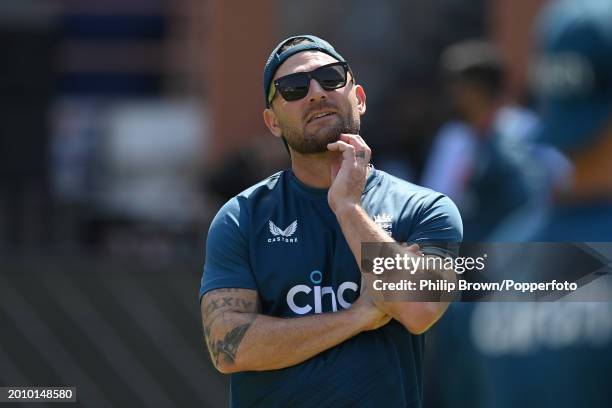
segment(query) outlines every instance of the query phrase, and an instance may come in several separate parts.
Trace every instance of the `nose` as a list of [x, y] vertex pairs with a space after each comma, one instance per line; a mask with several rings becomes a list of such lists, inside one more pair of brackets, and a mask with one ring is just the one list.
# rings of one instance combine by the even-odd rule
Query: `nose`
[[309, 87], [309, 91], [308, 98], [310, 103], [314, 102], [327, 99], [327, 95], [326, 92], [321, 86], [315, 79], [311, 79]]

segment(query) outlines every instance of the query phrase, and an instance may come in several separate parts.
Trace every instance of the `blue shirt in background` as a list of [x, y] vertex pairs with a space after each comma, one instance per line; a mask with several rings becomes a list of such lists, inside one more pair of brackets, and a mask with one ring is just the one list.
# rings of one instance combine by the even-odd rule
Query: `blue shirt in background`
[[[433, 330], [433, 342], [428, 349], [431, 354], [431, 372], [428, 376], [427, 406], [433, 408], [539, 408], [610, 407], [612, 402], [612, 381], [609, 376], [612, 365], [612, 303], [601, 301], [570, 301], [566, 302], [489, 302], [452, 304], [445, 315]], [[607, 202], [555, 206], [545, 226], [530, 240], [534, 242], [612, 242], [612, 203]], [[600, 290], [611, 292], [610, 278], [602, 277], [590, 283]]]

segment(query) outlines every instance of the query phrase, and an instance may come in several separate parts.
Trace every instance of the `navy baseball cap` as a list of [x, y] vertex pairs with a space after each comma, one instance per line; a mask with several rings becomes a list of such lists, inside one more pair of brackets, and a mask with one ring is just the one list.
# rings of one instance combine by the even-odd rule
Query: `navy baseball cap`
[[[304, 51], [317, 51], [325, 53], [331, 56], [341, 62], [346, 62], [342, 56], [326, 41], [318, 37], [311, 35], [299, 35], [290, 37], [280, 42], [271, 53], [265, 65], [264, 72], [264, 95], [266, 107], [270, 107], [269, 93], [272, 80], [277, 70], [281, 64], [291, 56]], [[286, 44], [295, 39], [304, 39], [305, 41], [290, 47], [279, 53], [280, 49]]]
[[566, 151], [578, 150], [592, 143], [601, 129], [612, 119], [612, 0], [557, 0], [546, 7], [540, 16], [536, 34], [538, 54], [532, 66], [531, 81], [535, 95], [541, 107], [542, 123], [538, 139]]

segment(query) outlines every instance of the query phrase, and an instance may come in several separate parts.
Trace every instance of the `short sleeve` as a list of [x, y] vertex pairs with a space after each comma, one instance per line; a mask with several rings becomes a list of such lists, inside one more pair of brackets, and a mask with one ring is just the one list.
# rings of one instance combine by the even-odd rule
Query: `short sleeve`
[[248, 239], [245, 233], [248, 217], [245, 210], [240, 204], [239, 199], [235, 197], [223, 206], [212, 221], [207, 237], [204, 269], [199, 293], [200, 299], [208, 291], [221, 288], [234, 288], [257, 289], [249, 262], [248, 249]]
[[447, 197], [439, 193], [433, 193], [424, 198], [416, 213], [412, 223], [411, 231], [408, 242], [414, 242], [419, 244], [423, 253], [427, 255], [436, 255], [444, 257], [458, 255], [459, 245], [463, 237], [463, 230], [462, 221], [458, 210], [454, 203]]

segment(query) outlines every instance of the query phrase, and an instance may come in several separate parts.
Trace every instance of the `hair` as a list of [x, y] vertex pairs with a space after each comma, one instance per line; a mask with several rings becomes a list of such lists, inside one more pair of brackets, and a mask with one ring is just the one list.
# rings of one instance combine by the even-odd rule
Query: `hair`
[[476, 84], [491, 97], [497, 97], [503, 92], [505, 84], [505, 72], [504, 61], [496, 48], [488, 42], [480, 40], [470, 40], [457, 43], [447, 48], [442, 54], [440, 63], [443, 79], [449, 82], [460, 81], [464, 81]]
[[298, 38], [293, 38], [285, 42], [278, 51], [279, 52], [276, 53], [281, 54], [286, 50], [302, 43], [309, 42], [313, 42], [309, 39], [304, 37], [296, 37]]
[[[282, 45], [277, 53], [277, 54], [281, 54], [286, 50], [303, 43], [309, 42], [313, 42], [309, 39], [304, 37], [297, 37], [291, 39], [287, 41]], [[355, 79], [354, 74], [350, 68], [349, 66], [349, 71], [351, 78], [352, 83], [356, 83]]]

